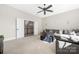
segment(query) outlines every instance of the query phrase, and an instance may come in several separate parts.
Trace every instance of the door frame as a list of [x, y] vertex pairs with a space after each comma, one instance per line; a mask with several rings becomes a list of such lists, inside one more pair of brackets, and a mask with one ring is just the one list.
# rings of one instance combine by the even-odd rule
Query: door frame
[[[38, 35], [38, 22], [34, 20], [25, 19], [21, 18], [17, 18], [16, 21], [16, 39], [18, 39], [17, 36], [17, 19], [20, 19], [24, 21], [25, 20], [29, 21], [33, 21], [34, 23], [34, 35]], [[23, 24], [23, 26], [24, 26], [24, 25]], [[24, 28], [23, 27], [23, 29], [24, 29]], [[23, 30], [23, 32], [24, 32], [24, 31]], [[24, 37], [24, 36], [23, 35], [23, 37]]]

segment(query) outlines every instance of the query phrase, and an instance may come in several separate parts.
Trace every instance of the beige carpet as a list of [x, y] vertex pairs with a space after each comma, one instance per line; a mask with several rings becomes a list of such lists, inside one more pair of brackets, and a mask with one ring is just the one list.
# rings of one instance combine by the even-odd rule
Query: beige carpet
[[17, 39], [9, 41], [4, 42], [4, 52], [2, 53], [7, 54], [51, 54], [55, 53], [55, 49], [56, 51], [55, 46], [55, 40], [53, 43], [49, 43], [42, 41], [41, 41], [39, 36], [29, 36], [31, 37], [22, 38], [17, 40]]

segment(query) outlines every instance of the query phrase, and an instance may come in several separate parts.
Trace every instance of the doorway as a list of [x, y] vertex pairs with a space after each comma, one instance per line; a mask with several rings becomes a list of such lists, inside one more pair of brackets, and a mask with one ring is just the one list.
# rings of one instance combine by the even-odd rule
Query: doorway
[[38, 23], [34, 21], [25, 20], [20, 18], [17, 18], [16, 23], [16, 38], [18, 39], [24, 37], [35, 35], [39, 34], [38, 33]]
[[35, 22], [31, 21], [24, 20], [24, 37], [30, 36], [34, 35], [34, 23]]

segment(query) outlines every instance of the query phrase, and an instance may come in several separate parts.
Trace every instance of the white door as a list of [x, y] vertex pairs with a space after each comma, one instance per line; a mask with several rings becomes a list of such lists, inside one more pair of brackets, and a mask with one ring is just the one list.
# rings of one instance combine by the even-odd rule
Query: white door
[[16, 35], [17, 39], [20, 38], [24, 37], [24, 20], [23, 19], [19, 19], [18, 17], [16, 24]]

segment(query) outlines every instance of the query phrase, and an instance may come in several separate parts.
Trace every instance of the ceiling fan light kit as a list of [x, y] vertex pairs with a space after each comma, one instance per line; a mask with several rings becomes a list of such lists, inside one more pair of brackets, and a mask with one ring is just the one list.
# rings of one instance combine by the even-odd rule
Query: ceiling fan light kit
[[46, 12], [54, 12], [52, 10], [48, 10], [53, 6], [51, 5], [50, 5], [46, 7], [46, 4], [44, 4], [44, 7], [42, 7], [38, 6], [39, 10], [40, 9], [42, 10], [37, 12], [38, 13], [44, 12], [44, 15], [46, 15]]

